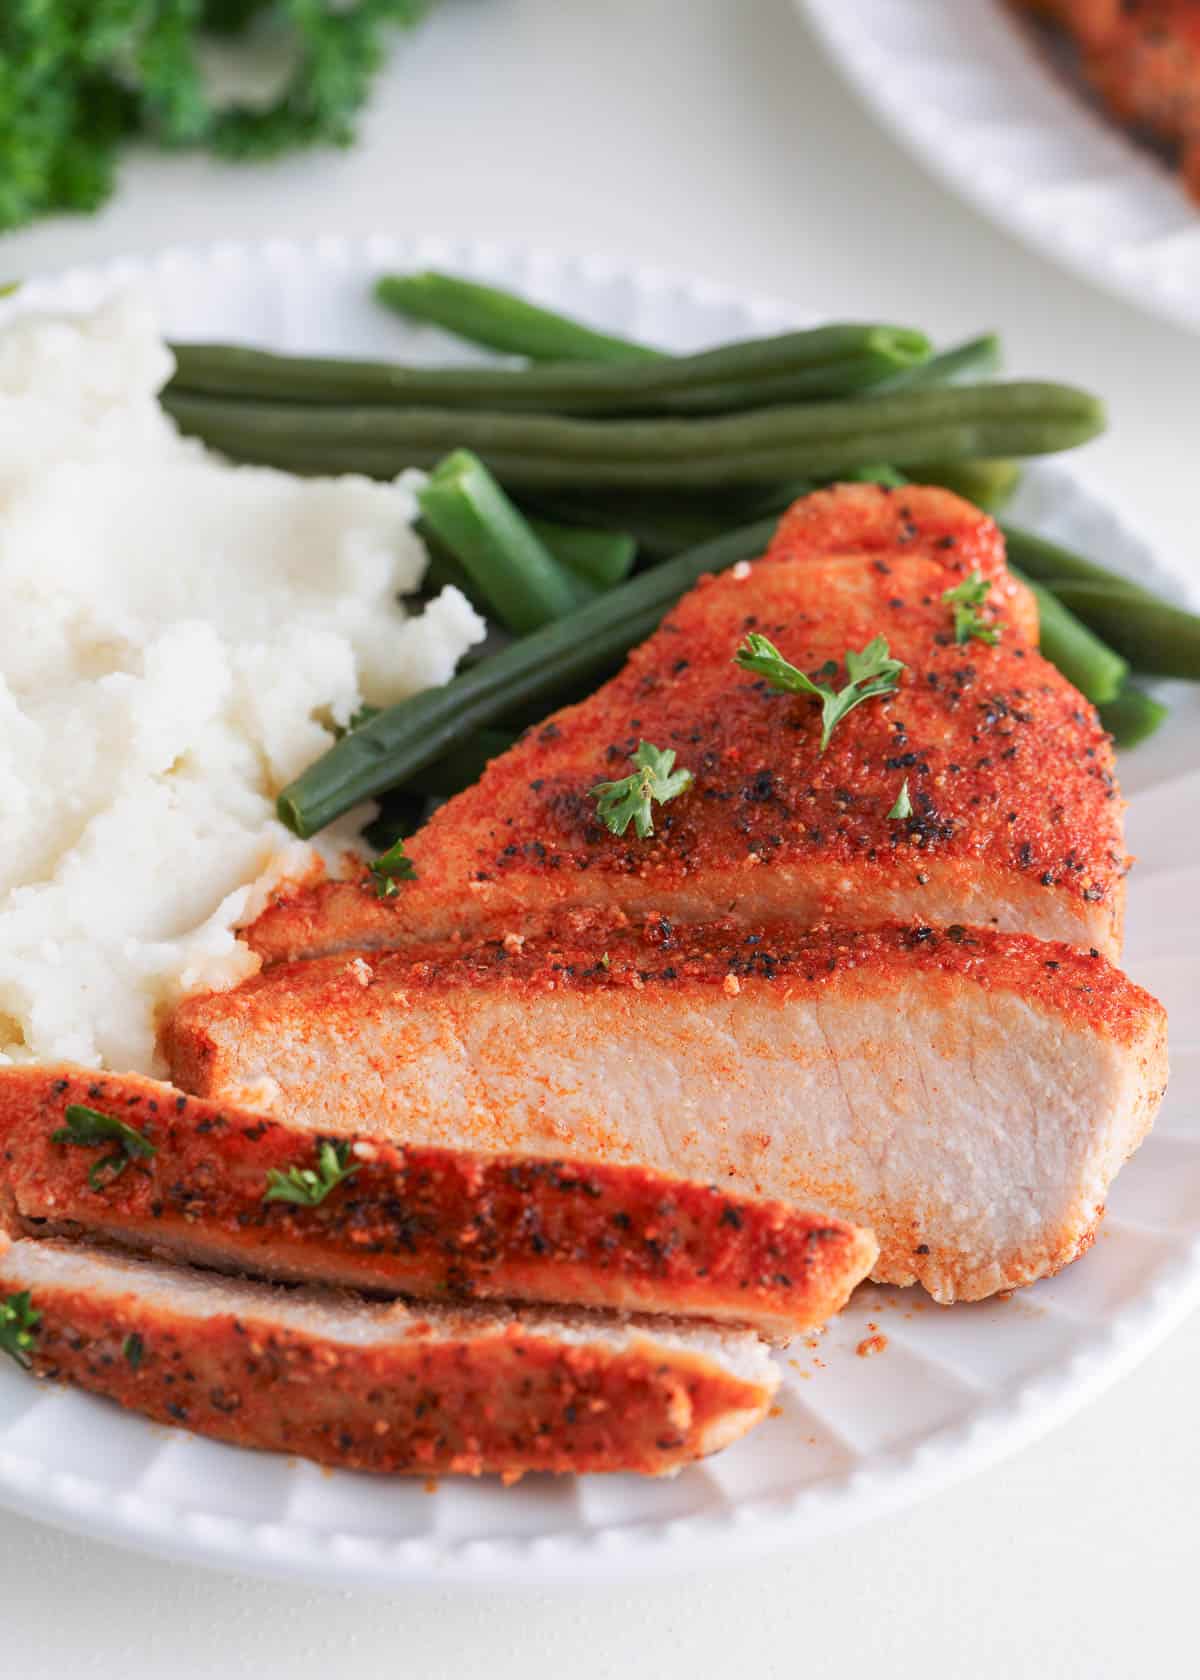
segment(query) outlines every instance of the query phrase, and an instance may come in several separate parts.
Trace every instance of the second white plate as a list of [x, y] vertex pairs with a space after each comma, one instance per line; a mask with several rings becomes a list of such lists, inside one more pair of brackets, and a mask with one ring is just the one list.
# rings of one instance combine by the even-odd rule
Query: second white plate
[[1054, 67], [1026, 23], [999, 0], [796, 0], [863, 99], [933, 173], [988, 215], [1081, 276], [1191, 330], [1200, 330], [1200, 213], [1170, 168], [1097, 108]]

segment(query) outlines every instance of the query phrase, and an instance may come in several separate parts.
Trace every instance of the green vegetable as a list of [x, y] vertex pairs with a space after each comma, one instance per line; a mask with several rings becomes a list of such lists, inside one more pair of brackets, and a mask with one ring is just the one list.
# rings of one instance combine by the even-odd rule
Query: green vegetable
[[1060, 602], [1127, 660], [1134, 670], [1150, 675], [1200, 680], [1200, 616], [1143, 592], [1134, 593], [1117, 585], [1061, 579], [1051, 580], [1047, 586]]
[[[859, 652], [847, 651], [845, 658], [847, 683], [837, 691], [827, 683], [817, 683], [783, 657], [769, 639], [757, 632], [749, 632], [734, 657], [737, 665], [760, 676], [776, 689], [805, 694], [822, 700], [822, 730], [820, 751], [824, 752], [838, 723], [855, 708], [869, 699], [892, 694], [905, 667], [904, 663], [891, 657], [886, 639], [877, 635]], [[836, 675], [836, 666], [823, 668], [822, 674]]]
[[[368, 444], [372, 434], [387, 442], [409, 434], [418, 410], [469, 412], [487, 416], [548, 416], [709, 415], [776, 404], [844, 397], [863, 391], [897, 369], [922, 361], [929, 353], [928, 339], [912, 329], [882, 325], [834, 325], [729, 344], [696, 354], [629, 364], [561, 362], [514, 368], [476, 365], [433, 367], [278, 354], [237, 346], [186, 344], [174, 346], [177, 368], [163, 401], [178, 418], [268, 421], [283, 403], [296, 405], [287, 412], [302, 420], [307, 405], [330, 427], [330, 438], [340, 438], [348, 427]], [[445, 435], [445, 450], [459, 443], [472, 448], [471, 438]], [[307, 437], [319, 440], [324, 434], [321, 425], [311, 425]]]
[[[112, 192], [120, 146], [138, 136], [168, 147], [203, 145], [231, 158], [256, 158], [315, 143], [347, 144], [353, 137], [353, 117], [366, 99], [388, 26], [414, 24], [428, 8], [429, 0], [353, 0], [336, 7], [309, 0], [5, 0], [0, 16], [0, 229], [11, 228], [47, 211], [94, 211]], [[276, 41], [293, 66], [284, 87], [266, 108], [220, 107], [210, 98], [199, 67], [198, 40], [207, 29], [238, 37], [269, 13]], [[246, 56], [262, 54], [260, 42], [248, 43]]]
[[36, 1342], [36, 1331], [43, 1315], [33, 1307], [30, 1291], [22, 1291], [0, 1300], [0, 1350], [15, 1360], [22, 1369], [29, 1370], [32, 1365], [31, 1354]]
[[1136, 583], [1045, 538], [1003, 522], [1001, 528], [1004, 536], [1008, 561], [1028, 578], [1044, 584], [1056, 584], [1059, 580], [1102, 584], [1145, 599], [1155, 599], [1152, 593]]
[[643, 740], [631, 757], [636, 770], [623, 779], [598, 783], [588, 791], [597, 801], [597, 813], [610, 831], [619, 836], [623, 835], [632, 821], [638, 838], [653, 836], [652, 802], [665, 803], [679, 796], [691, 786], [694, 777], [688, 769], [674, 770], [676, 755], [674, 749], [660, 749]]
[[1001, 364], [1001, 342], [996, 334], [987, 334], [974, 338], [893, 375], [885, 384], [885, 390], [910, 390], [984, 378], [997, 372]]
[[280, 818], [298, 835], [309, 837], [358, 803], [408, 781], [484, 728], [521, 708], [547, 702], [567, 686], [592, 681], [652, 632], [675, 600], [703, 576], [761, 554], [774, 531], [774, 521], [765, 521], [730, 532], [629, 580], [557, 624], [549, 625], [460, 673], [444, 686], [426, 690], [388, 709], [334, 746], [279, 795]]
[[417, 496], [423, 520], [466, 571], [506, 627], [519, 634], [533, 630], [571, 612], [579, 601], [569, 574], [552, 555], [480, 461], [466, 450], [457, 450], [439, 464]]
[[900, 469], [920, 460], [957, 460], [1048, 453], [1077, 446], [1098, 434], [1105, 424], [1100, 400], [1070, 387], [1027, 382], [957, 387], [776, 407], [717, 417], [611, 421], [447, 408], [308, 406], [298, 402], [270, 403], [168, 391], [163, 402], [182, 428], [233, 457], [308, 472], [360, 472], [388, 479], [405, 466], [432, 466], [451, 447], [471, 449], [510, 492], [543, 489], [627, 489], [716, 490], [735, 486], [774, 485], [795, 477], [831, 478], [883, 460]]
[[65, 1125], [51, 1133], [51, 1142], [93, 1148], [113, 1146], [110, 1152], [90, 1168], [87, 1182], [97, 1193], [115, 1182], [133, 1160], [151, 1158], [157, 1153], [156, 1146], [140, 1133], [115, 1117], [84, 1105], [69, 1104], [64, 1111]]
[[375, 295], [381, 303], [411, 320], [432, 324], [467, 340], [498, 351], [525, 356], [534, 361], [606, 363], [659, 360], [663, 353], [632, 341], [603, 333], [506, 291], [441, 272], [428, 271], [400, 276], [383, 276], [376, 284]]
[[1009, 502], [1019, 486], [1022, 470], [1017, 462], [1009, 460], [973, 460], [953, 464], [937, 463], [920, 463], [909, 468], [907, 476], [913, 483], [939, 485], [961, 496], [986, 512], [994, 514]]
[[410, 785], [431, 798], [448, 799], [477, 781], [490, 761], [509, 749], [517, 737], [507, 730], [481, 729], [475, 736], [420, 772]]
[[144, 1356], [144, 1339], [139, 1333], [131, 1333], [124, 1338], [122, 1345], [122, 1354], [131, 1369], [135, 1372], [140, 1369]]
[[319, 1143], [316, 1169], [293, 1166], [285, 1172], [273, 1168], [267, 1174], [268, 1186], [262, 1198], [265, 1203], [278, 1201], [309, 1208], [319, 1206], [338, 1185], [345, 1182], [360, 1170], [357, 1165], [349, 1166], [349, 1145], [343, 1140], [332, 1141], [327, 1139]]
[[635, 537], [623, 530], [590, 529], [533, 518], [528, 522], [537, 536], [556, 559], [579, 577], [601, 588], [609, 588], [625, 580], [632, 570], [637, 550]]
[[909, 793], [907, 777], [902, 784], [898, 795], [893, 805], [887, 813], [888, 820], [906, 820], [912, 816], [913, 810]]
[[1037, 600], [1039, 612], [1039, 648], [1043, 655], [1091, 702], [1098, 705], [1111, 702], [1117, 697], [1128, 674], [1128, 666], [1122, 658], [1097, 637], [1047, 589], [1026, 579]]
[[973, 638], [994, 646], [999, 641], [1000, 631], [998, 626], [983, 619], [980, 611], [991, 589], [991, 583], [977, 571], [973, 571], [960, 585], [943, 591], [942, 600], [953, 607], [954, 637], [956, 643], [962, 645]]
[[415, 869], [405, 850], [403, 838], [399, 838], [388, 850], [369, 864], [369, 871], [374, 880], [377, 898], [384, 899], [396, 896], [398, 889], [397, 882], [416, 879]]
[[1141, 743], [1157, 730], [1168, 715], [1169, 709], [1132, 684], [1127, 684], [1112, 701], [1099, 707], [1099, 714], [1103, 725], [1113, 736], [1117, 745], [1123, 748], [1131, 748]]

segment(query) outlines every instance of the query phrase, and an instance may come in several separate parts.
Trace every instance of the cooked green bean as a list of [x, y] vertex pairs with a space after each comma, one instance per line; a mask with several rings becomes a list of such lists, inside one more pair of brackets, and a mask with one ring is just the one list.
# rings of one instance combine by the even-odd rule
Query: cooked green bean
[[[1098, 705], [1110, 702], [1116, 698], [1129, 674], [1129, 668], [1125, 660], [1102, 641], [1045, 587], [1026, 579], [1036, 598], [1039, 612], [1039, 647], [1042, 654], [1091, 702]], [[1014, 575], [1021, 576], [1014, 567]]]
[[619, 422], [439, 409], [316, 408], [169, 394], [166, 404], [181, 426], [231, 456], [288, 467], [389, 477], [407, 466], [431, 466], [450, 448], [463, 447], [477, 454], [508, 490], [618, 488], [714, 491], [735, 486], [775, 485], [796, 477], [829, 478], [884, 460], [902, 469], [922, 460], [956, 461], [1054, 452], [1081, 444], [1103, 430], [1104, 410], [1098, 399], [1068, 386], [1016, 381], [921, 391], [852, 401], [792, 405], [721, 417]]
[[1002, 359], [1000, 338], [993, 333], [974, 338], [946, 351], [935, 354], [925, 361], [893, 374], [882, 387], [888, 391], [924, 388], [968, 380], [976, 380], [997, 373]]
[[1144, 593], [1132, 594], [1128, 590], [1108, 584], [1055, 578], [1047, 585], [1065, 606], [1126, 658], [1133, 669], [1144, 674], [1200, 681], [1200, 616]]
[[1019, 485], [1022, 470], [1017, 462], [1009, 460], [977, 460], [954, 463], [922, 463], [909, 468], [907, 475], [914, 483], [938, 485], [954, 492], [990, 514], [996, 514], [1010, 501]]
[[278, 808], [281, 819], [301, 837], [311, 836], [358, 803], [404, 782], [507, 714], [605, 670], [652, 632], [675, 600], [705, 574], [762, 554], [774, 530], [774, 521], [764, 521], [726, 534], [612, 589], [564, 621], [546, 626], [455, 676], [448, 684], [424, 691], [384, 711], [343, 738], [280, 794]]
[[1132, 748], [1151, 736], [1165, 720], [1168, 714], [1168, 708], [1132, 684], [1127, 684], [1115, 699], [1099, 708], [1100, 721], [1111, 734], [1119, 747]]
[[560, 362], [518, 368], [470, 365], [433, 368], [331, 358], [295, 357], [236, 346], [186, 344], [174, 346], [177, 369], [165, 395], [169, 407], [181, 394], [324, 407], [368, 407], [387, 412], [423, 407], [491, 412], [591, 415], [719, 413], [774, 404], [843, 397], [866, 389], [892, 374], [926, 360], [931, 350], [926, 336], [912, 329], [878, 324], [837, 324], [735, 343], [691, 355], [620, 364]]
[[658, 360], [664, 353], [641, 344], [592, 329], [575, 320], [532, 303], [517, 294], [437, 271], [382, 277], [375, 285], [375, 296], [382, 304], [411, 320], [435, 325], [461, 338], [498, 351], [524, 356], [535, 361], [604, 363]]
[[516, 734], [509, 730], [483, 729], [416, 774], [405, 787], [429, 797], [444, 799], [452, 796], [478, 780], [489, 761], [507, 750], [515, 742]]
[[573, 611], [580, 599], [570, 574], [560, 565], [479, 460], [467, 450], [456, 450], [439, 463], [417, 495], [423, 525], [427, 525], [461, 564], [507, 628], [522, 635]]
[[1151, 592], [1134, 582], [1047, 539], [1002, 521], [1001, 528], [1004, 535], [1008, 558], [1028, 577], [1043, 583], [1053, 584], [1060, 580], [1102, 584], [1142, 598], [1154, 598]]
[[619, 530], [590, 529], [533, 518], [528, 521], [539, 538], [554, 556], [577, 576], [601, 588], [613, 587], [629, 576], [636, 556], [637, 545], [633, 534]]

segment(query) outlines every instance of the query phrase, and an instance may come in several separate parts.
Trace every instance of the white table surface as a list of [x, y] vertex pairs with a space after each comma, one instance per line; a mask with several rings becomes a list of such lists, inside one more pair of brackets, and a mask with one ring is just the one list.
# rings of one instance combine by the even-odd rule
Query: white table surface
[[[1002, 326], [1014, 366], [1096, 385], [1111, 401], [1113, 429], [1089, 460], [1184, 564], [1198, 566], [1192, 543], [1200, 344], [1061, 274], [948, 198], [899, 153], [845, 90], [783, 0], [446, 0], [419, 36], [403, 43], [379, 89], [359, 147], [246, 171], [144, 155], [127, 164], [118, 201], [99, 218], [52, 221], [0, 240], [0, 276], [6, 278], [174, 243], [339, 231], [420, 230], [620, 253], [796, 301], [798, 310], [919, 321], [944, 338]], [[438, 1588], [359, 1596], [227, 1577], [112, 1550], [0, 1514], [0, 1673], [169, 1680], [249, 1673], [299, 1680], [346, 1670], [404, 1676], [716, 1676], [737, 1668], [763, 1677], [888, 1674], [890, 1680], [1093, 1680], [1136, 1673], [1194, 1674], [1195, 1571], [1200, 1557], [1200, 1316], [1131, 1377], [1075, 1421], [1021, 1456], [894, 1519], [767, 1562], [626, 1587], [493, 1594]]]

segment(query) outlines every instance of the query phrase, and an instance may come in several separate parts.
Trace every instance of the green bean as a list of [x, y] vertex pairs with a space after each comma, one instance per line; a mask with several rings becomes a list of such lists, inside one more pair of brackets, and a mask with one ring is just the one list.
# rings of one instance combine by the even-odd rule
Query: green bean
[[169, 407], [182, 394], [325, 407], [467, 409], [494, 413], [611, 414], [718, 413], [773, 404], [849, 396], [927, 358], [930, 347], [925, 335], [904, 327], [850, 322], [730, 344], [691, 355], [620, 364], [561, 362], [519, 368], [470, 365], [434, 368], [330, 358], [294, 357], [237, 346], [191, 344], [175, 345], [176, 371], [165, 396]]
[[954, 463], [921, 463], [908, 469], [908, 477], [915, 483], [941, 486], [961, 496], [986, 512], [994, 515], [1009, 502], [1019, 486], [1021, 469], [1017, 462], [1009, 460], [977, 460]]
[[948, 384], [968, 379], [976, 380], [996, 373], [1000, 368], [1002, 356], [1000, 338], [993, 333], [974, 338], [893, 375], [884, 382], [881, 388], [888, 391], [909, 390]]
[[452, 678], [446, 685], [425, 691], [385, 710], [341, 740], [279, 795], [278, 808], [282, 820], [301, 837], [311, 836], [358, 803], [410, 779], [481, 730], [520, 707], [560, 692], [565, 685], [589, 680], [651, 634], [673, 602], [702, 576], [763, 553], [774, 531], [774, 521], [764, 521], [726, 534], [612, 589], [564, 621], [544, 627]]
[[1140, 598], [1155, 599], [1152, 593], [1141, 586], [1047, 539], [1002, 521], [1001, 529], [1004, 534], [1008, 558], [1028, 577], [1043, 583], [1056, 584], [1059, 580], [1103, 584]]
[[628, 577], [636, 556], [637, 545], [633, 534], [619, 530], [590, 529], [533, 518], [528, 523], [551, 553], [577, 576], [602, 588], [612, 587]]
[[793, 405], [722, 417], [616, 422], [445, 409], [307, 408], [189, 396], [169, 396], [167, 406], [183, 428], [234, 457], [289, 467], [390, 477], [406, 466], [430, 466], [452, 447], [468, 448], [509, 490], [618, 488], [714, 491], [736, 486], [775, 485], [794, 477], [830, 478], [885, 460], [901, 470], [921, 460], [956, 461], [1054, 452], [1086, 442], [1104, 427], [1104, 410], [1098, 399], [1069, 387], [1028, 381], [918, 391], [855, 401]]
[[536, 361], [606, 363], [658, 360], [664, 353], [626, 339], [603, 333], [509, 292], [437, 271], [382, 277], [376, 282], [375, 297], [384, 305], [411, 320], [432, 324], [471, 342]]
[[1083, 622], [1123, 655], [1135, 670], [1148, 675], [1200, 680], [1200, 616], [1143, 593], [1134, 594], [1123, 588], [1092, 582], [1056, 578], [1048, 584], [1057, 598]]
[[428, 525], [465, 569], [506, 627], [520, 635], [573, 612], [580, 600], [570, 576], [549, 551], [475, 455], [462, 449], [444, 458], [417, 494], [423, 525]]
[[1117, 745], [1123, 748], [1132, 748], [1151, 736], [1161, 725], [1168, 715], [1168, 708], [1131, 683], [1124, 687], [1115, 699], [1099, 708], [1102, 725], [1112, 734]]
[[419, 772], [405, 787], [429, 797], [443, 799], [451, 797], [479, 779], [489, 761], [506, 751], [515, 742], [516, 734], [508, 730], [482, 729], [445, 755]]
[[[1130, 672], [1126, 661], [1102, 641], [1045, 587], [1026, 579], [1037, 600], [1039, 615], [1039, 647], [1042, 654], [1091, 702], [1098, 705], [1115, 700]], [[1014, 567], [1014, 575], [1021, 576]]]

